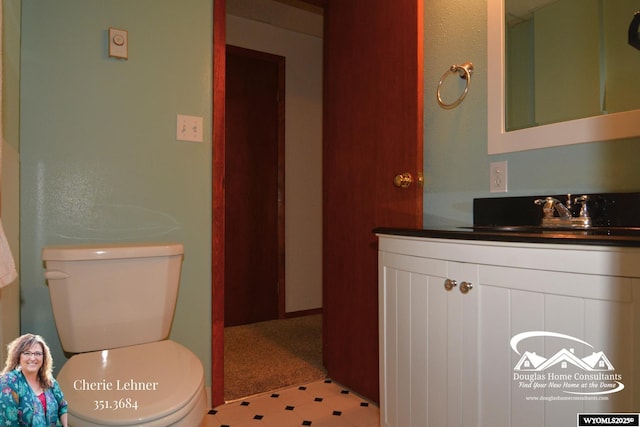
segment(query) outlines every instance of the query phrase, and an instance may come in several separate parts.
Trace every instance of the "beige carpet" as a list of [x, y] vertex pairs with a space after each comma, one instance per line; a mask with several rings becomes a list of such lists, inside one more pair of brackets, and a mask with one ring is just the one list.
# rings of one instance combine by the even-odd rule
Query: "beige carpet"
[[322, 365], [322, 315], [313, 315], [225, 328], [225, 382], [224, 399], [228, 401], [324, 378], [327, 374]]

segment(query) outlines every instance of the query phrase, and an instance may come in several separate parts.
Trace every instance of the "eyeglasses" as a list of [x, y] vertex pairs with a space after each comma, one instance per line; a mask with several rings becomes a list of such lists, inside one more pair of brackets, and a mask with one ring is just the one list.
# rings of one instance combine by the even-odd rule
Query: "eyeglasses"
[[34, 352], [29, 351], [26, 351], [22, 352], [22, 354], [27, 357], [36, 356], [34, 357], [39, 358], [43, 356], [43, 353], [38, 351]]

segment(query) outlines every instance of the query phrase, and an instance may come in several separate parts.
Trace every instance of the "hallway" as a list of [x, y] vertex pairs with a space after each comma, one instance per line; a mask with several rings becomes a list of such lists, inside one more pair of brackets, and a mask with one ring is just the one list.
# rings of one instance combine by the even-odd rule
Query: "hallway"
[[285, 319], [281, 319], [225, 328], [225, 388], [224, 393], [225, 401], [230, 401], [290, 386], [312, 382], [326, 377], [326, 371], [322, 365], [322, 314], [317, 314]]

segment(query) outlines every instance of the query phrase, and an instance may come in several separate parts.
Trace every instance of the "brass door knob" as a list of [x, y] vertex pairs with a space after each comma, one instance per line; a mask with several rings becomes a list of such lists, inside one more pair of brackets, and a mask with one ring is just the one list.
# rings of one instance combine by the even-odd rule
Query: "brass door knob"
[[457, 282], [455, 280], [449, 279], [445, 279], [444, 284], [444, 286], [445, 290], [450, 291], [456, 286], [457, 286]]
[[462, 282], [460, 286], [460, 292], [464, 294], [466, 294], [473, 289], [473, 284], [469, 282]]
[[410, 172], [404, 172], [404, 173], [396, 175], [394, 178], [393, 182], [395, 187], [402, 188], [408, 188], [411, 184], [413, 182], [413, 178]]

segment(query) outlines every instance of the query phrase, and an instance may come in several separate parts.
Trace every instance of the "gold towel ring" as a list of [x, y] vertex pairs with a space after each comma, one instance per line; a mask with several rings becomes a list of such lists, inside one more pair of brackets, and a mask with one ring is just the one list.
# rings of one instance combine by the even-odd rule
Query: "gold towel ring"
[[[438, 104], [445, 109], [451, 109], [456, 107], [463, 101], [467, 94], [471, 83], [471, 78], [474, 68], [472, 62], [466, 62], [461, 65], [452, 65], [442, 76], [438, 84], [436, 93]], [[440, 90], [443, 83], [450, 73], [455, 74], [459, 74], [461, 78], [466, 80], [465, 88], [463, 92], [457, 100], [450, 104], [444, 102], [441, 97]]]

